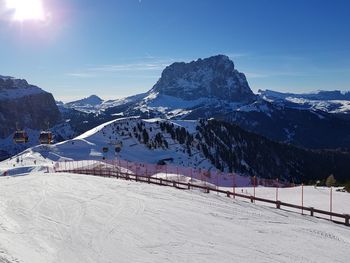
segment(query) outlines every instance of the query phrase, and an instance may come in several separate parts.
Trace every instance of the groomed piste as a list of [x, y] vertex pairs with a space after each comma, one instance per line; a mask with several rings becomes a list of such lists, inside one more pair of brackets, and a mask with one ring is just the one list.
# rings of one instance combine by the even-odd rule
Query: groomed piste
[[350, 240], [350, 228], [323, 220], [282, 211], [220, 196], [206, 194], [199, 191], [182, 191], [171, 188], [108, 178], [80, 175], [34, 172], [20, 176], [0, 178], [0, 262], [194, 262], [346, 262]]

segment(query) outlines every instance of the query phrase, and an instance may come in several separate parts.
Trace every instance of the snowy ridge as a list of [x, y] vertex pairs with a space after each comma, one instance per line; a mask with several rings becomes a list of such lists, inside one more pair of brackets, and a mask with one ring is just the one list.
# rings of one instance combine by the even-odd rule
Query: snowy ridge
[[[185, 145], [182, 145], [168, 136], [162, 135], [157, 148], [153, 148], [155, 143], [155, 137], [160, 131], [159, 125], [162, 120], [158, 119], [148, 120], [140, 120], [135, 117], [133, 118], [123, 118], [105, 123], [71, 140], [43, 147], [39, 145], [26, 150], [20, 155], [24, 163], [32, 163], [32, 159], [27, 162], [27, 158], [32, 158], [29, 156], [36, 156], [41, 162], [45, 163], [45, 158], [48, 158], [46, 162], [68, 160], [87, 160], [91, 159], [100, 160], [104, 157], [109, 160], [113, 160], [117, 157], [126, 160], [138, 162], [153, 163], [155, 164], [163, 159], [172, 160], [171, 162], [177, 165], [209, 169], [213, 165], [200, 152], [191, 146], [193, 153], [199, 153], [195, 158], [190, 158]], [[197, 121], [174, 121], [173, 124], [177, 127], [184, 127], [193, 133], [196, 129]], [[142, 130], [147, 130], [150, 144], [146, 145], [142, 136]], [[116, 154], [114, 149], [116, 145], [121, 143], [123, 145], [120, 153]], [[109, 149], [107, 153], [102, 152], [105, 146]], [[9, 162], [15, 164], [15, 158]], [[135, 136], [134, 130], [137, 130], [137, 136]], [[165, 140], [168, 147], [163, 144]], [[138, 127], [141, 127], [141, 132]], [[141, 138], [136, 138], [141, 135]]]
[[317, 111], [321, 111], [334, 114], [341, 113], [350, 114], [350, 92], [332, 91], [317, 91], [317, 92], [301, 94], [285, 93], [268, 90], [259, 90], [259, 95], [265, 100], [278, 105], [294, 108], [308, 110]]
[[16, 99], [22, 97], [28, 96], [36, 94], [44, 93], [46, 92], [36, 86], [28, 84], [27, 80], [21, 79], [17, 79], [12, 77], [6, 76], [0, 76], [0, 100]]
[[60, 106], [61, 110], [68, 109], [73, 109], [81, 112], [88, 113], [92, 113], [99, 114], [106, 110], [110, 108], [116, 107], [130, 103], [132, 103], [142, 99], [148, 95], [144, 93], [136, 95], [127, 97], [113, 100], [104, 100], [95, 95], [92, 95], [86, 98], [76, 101], [66, 103], [58, 102], [57, 103], [58, 106]]

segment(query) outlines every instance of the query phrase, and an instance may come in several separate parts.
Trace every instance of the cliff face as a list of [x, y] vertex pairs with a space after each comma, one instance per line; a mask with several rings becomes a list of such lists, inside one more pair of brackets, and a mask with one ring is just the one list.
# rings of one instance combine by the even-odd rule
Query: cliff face
[[48, 93], [37, 87], [29, 84], [24, 80], [15, 79], [10, 77], [0, 77], [0, 138], [4, 138], [8, 136], [16, 130], [16, 123], [19, 128], [29, 128], [37, 130], [43, 129], [47, 129], [47, 122], [52, 126], [56, 124], [61, 120], [61, 116], [52, 94]]
[[226, 56], [222, 55], [218, 55], [205, 59], [201, 59], [187, 63], [175, 63], [169, 66], [164, 70], [160, 79], [153, 88], [152, 91], [161, 94], [172, 96], [186, 100], [194, 100], [200, 98], [212, 98], [234, 102], [246, 101], [255, 98], [255, 96], [251, 90], [244, 74], [236, 70], [232, 61]]

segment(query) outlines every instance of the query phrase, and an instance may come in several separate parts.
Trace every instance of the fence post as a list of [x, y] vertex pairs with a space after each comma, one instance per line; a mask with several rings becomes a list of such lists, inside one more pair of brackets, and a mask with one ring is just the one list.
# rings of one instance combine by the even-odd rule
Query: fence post
[[314, 216], [314, 207], [310, 207], [310, 216]]
[[[330, 211], [332, 214], [332, 185], [330, 188]], [[332, 220], [332, 215], [330, 215], [330, 220]]]
[[[221, 172], [217, 172], [216, 174], [217, 180], [217, 184], [216, 189], [219, 190], [219, 173]], [[217, 190], [217, 195], [219, 195], [219, 193]]]
[[346, 226], [350, 226], [350, 222], [349, 224], [350, 219], [350, 215], [349, 214], [345, 214], [345, 224]]
[[304, 205], [304, 185], [302, 182], [302, 200], [301, 198], [302, 205], [301, 203], [302, 207], [302, 216], [304, 214], [303, 210], [305, 209], [303, 209]]
[[228, 190], [226, 194], [227, 194], [227, 197], [230, 197], [230, 192]]
[[166, 181], [168, 179], [168, 175], [166, 174], [168, 174], [167, 170], [168, 172], [168, 164], [166, 164], [165, 167]]
[[[254, 199], [256, 195], [256, 194], [255, 191], [256, 191], [255, 187], [256, 189], [256, 176], [254, 176]], [[254, 202], [255, 204], [255, 199]], [[253, 202], [252, 201], [252, 203], [253, 203]]]
[[251, 199], [251, 203], [254, 203], [254, 197], [252, 196], [249, 198]]
[[191, 182], [192, 184], [193, 182], [193, 173], [192, 168], [190, 168]]
[[191, 185], [192, 184], [188, 183], [188, 190], [190, 190]]
[[281, 205], [281, 201], [277, 201], [276, 204], [276, 208], [279, 209], [280, 209]]
[[150, 183], [150, 177], [148, 175], [147, 165], [146, 163], [145, 168], [146, 177], [148, 177], [148, 183]]
[[206, 192], [207, 193], [209, 194], [210, 192], [210, 190], [208, 186], [207, 185]]
[[235, 175], [233, 172], [232, 176], [233, 180], [233, 197], [235, 200]]
[[179, 178], [179, 171], [177, 166], [177, 175], [178, 183], [180, 179]]

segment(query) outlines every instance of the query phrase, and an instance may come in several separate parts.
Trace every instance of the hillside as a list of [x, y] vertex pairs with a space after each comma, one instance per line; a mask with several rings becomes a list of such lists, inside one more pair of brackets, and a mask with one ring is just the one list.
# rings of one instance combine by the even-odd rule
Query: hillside
[[0, 202], [0, 262], [12, 263], [91, 262], [181, 262], [288, 262], [346, 262], [350, 241], [347, 227], [318, 219], [281, 211], [219, 196], [190, 191], [182, 191], [170, 188], [90, 176], [63, 174], [43, 174], [38, 171], [29, 175], [9, 178], [0, 177], [0, 191], [2, 195]]
[[[317, 180], [323, 180], [332, 173], [340, 183], [349, 180], [350, 160], [350, 154], [339, 151], [312, 151], [299, 148], [290, 145], [274, 142], [259, 135], [244, 130], [235, 125], [216, 120], [186, 121], [181, 121], [156, 119], [142, 120], [135, 117], [114, 120], [99, 126], [71, 140], [48, 146], [36, 146], [25, 151], [17, 158], [23, 160], [23, 166], [32, 165], [34, 159], [44, 164], [53, 161], [76, 160], [100, 160], [105, 159], [109, 160], [120, 159], [133, 162], [157, 164], [167, 164], [207, 170], [220, 170], [226, 172], [234, 172], [244, 175], [275, 179], [279, 178], [287, 181], [302, 182], [306, 183]], [[17, 157], [3, 163], [8, 166], [16, 165]], [[115, 148], [121, 148], [117, 153]]]

